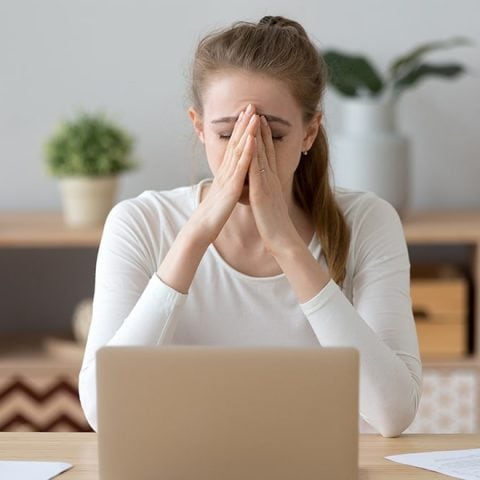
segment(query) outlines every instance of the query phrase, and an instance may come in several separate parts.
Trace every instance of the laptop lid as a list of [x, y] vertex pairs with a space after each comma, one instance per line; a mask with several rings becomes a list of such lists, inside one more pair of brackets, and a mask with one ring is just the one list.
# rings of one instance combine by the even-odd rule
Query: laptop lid
[[358, 353], [354, 348], [228, 347], [167, 346], [163, 347], [102, 347], [97, 355], [98, 437], [100, 480], [189, 480], [281, 480], [356, 479], [358, 474]]

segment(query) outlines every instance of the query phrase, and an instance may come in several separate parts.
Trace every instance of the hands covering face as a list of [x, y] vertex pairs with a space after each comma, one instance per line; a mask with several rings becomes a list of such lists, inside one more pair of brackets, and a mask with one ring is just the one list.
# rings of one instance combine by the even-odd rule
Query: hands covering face
[[[244, 114], [251, 117], [247, 126], [248, 137], [244, 144], [237, 145], [236, 149], [240, 150], [243, 145], [242, 155], [247, 155], [250, 160], [248, 171], [248, 191], [249, 203], [252, 209], [258, 230], [268, 250], [272, 251], [280, 245], [285, 243], [296, 232], [288, 212], [288, 206], [277, 171], [276, 157], [272, 133], [268, 123], [264, 116], [260, 116], [253, 113], [253, 108]], [[244, 116], [241, 117], [235, 127], [242, 122]], [[256, 127], [255, 132], [251, 132], [252, 125]]]
[[[257, 173], [277, 173], [276, 166], [275, 149], [274, 149], [272, 133], [265, 117], [255, 113], [255, 107], [249, 105], [246, 110], [241, 112], [238, 117], [229, 141], [224, 157], [221, 168], [217, 171], [217, 175], [226, 169], [225, 166], [231, 167], [238, 166], [237, 170], [244, 166], [246, 160], [248, 162], [248, 170], [250, 174], [257, 167]], [[250, 179], [249, 173], [244, 179], [244, 183], [248, 183]]]
[[255, 108], [250, 105], [245, 111], [240, 113], [232, 132], [221, 162], [215, 172], [214, 178], [207, 197], [202, 220], [203, 230], [210, 241], [216, 238], [229, 218], [233, 210], [238, 203], [250, 206], [260, 235], [268, 251], [272, 252], [282, 248], [290, 240], [298, 236], [289, 214], [288, 201], [292, 192], [286, 192], [279, 178], [272, 134], [267, 121], [255, 113]]

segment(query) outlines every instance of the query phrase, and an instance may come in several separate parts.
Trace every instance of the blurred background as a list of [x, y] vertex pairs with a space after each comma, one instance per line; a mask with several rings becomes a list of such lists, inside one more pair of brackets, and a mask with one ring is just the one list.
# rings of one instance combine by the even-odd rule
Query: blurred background
[[[332, 0], [289, 2], [280, 0], [233, 3], [214, 0], [207, 2], [137, 0], [63, 1], [1, 0], [0, 5], [0, 145], [1, 171], [0, 208], [39, 210], [60, 208], [56, 181], [45, 174], [40, 146], [61, 118], [69, 116], [79, 109], [105, 109], [130, 129], [138, 141], [136, 152], [142, 167], [123, 178], [119, 198], [134, 196], [146, 189], [165, 189], [189, 183], [206, 170], [200, 146], [196, 145], [187, 113], [189, 68], [195, 46], [202, 36], [213, 29], [227, 26], [237, 20], [257, 21], [265, 14], [281, 14], [299, 21], [321, 48], [335, 47], [367, 55], [382, 69], [396, 56], [425, 41], [461, 35], [480, 43], [478, 20], [480, 7], [475, 0], [426, 0], [360, 1]], [[431, 57], [457, 61], [469, 66], [473, 72], [452, 81], [430, 79], [405, 94], [398, 106], [398, 125], [413, 141], [411, 196], [413, 208], [479, 206], [478, 179], [480, 175], [478, 121], [480, 110], [480, 57], [478, 48], [459, 47], [454, 49], [432, 53]], [[340, 113], [337, 98], [328, 92], [325, 101], [325, 126], [330, 132], [338, 125]]]
[[[95, 259], [101, 228], [67, 229], [56, 216], [62, 207], [57, 179], [48, 174], [42, 148], [60, 121], [82, 111], [104, 110], [135, 137], [134, 155], [139, 167], [122, 175], [116, 201], [135, 196], [148, 189], [161, 190], [191, 184], [210, 174], [201, 145], [196, 139], [188, 117], [190, 64], [196, 45], [205, 34], [239, 20], [258, 21], [263, 15], [282, 15], [298, 21], [321, 49], [335, 48], [368, 56], [381, 72], [386, 70], [392, 59], [425, 42], [464, 35], [473, 44], [430, 53], [430, 60], [458, 62], [469, 70], [456, 79], [427, 79], [405, 93], [396, 106], [397, 130], [410, 140], [408, 201], [410, 213], [436, 212], [434, 216], [420, 217], [405, 225], [413, 264], [431, 265], [426, 282], [418, 285], [422, 303], [418, 318], [432, 316], [439, 298], [453, 298], [439, 314], [438, 324], [456, 323], [456, 330], [435, 330], [427, 335], [444, 340], [431, 348], [432, 360], [427, 364], [426, 405], [417, 428], [424, 431], [477, 431], [479, 414], [476, 347], [480, 272], [480, 50], [480, 5], [477, 0], [390, 0], [352, 0], [247, 1], [235, 3], [213, 0], [207, 2], [136, 0], [0, 0], [0, 339], [0, 430], [87, 430], [76, 400], [76, 377], [81, 355], [81, 340], [72, 348], [74, 317], [88, 316], [88, 303], [79, 304], [93, 294]], [[342, 98], [328, 88], [324, 102], [325, 126], [329, 135], [342, 128]], [[431, 405], [445, 405], [455, 414], [449, 415]], [[447, 390], [439, 391], [439, 385], [448, 385]], [[455, 347], [448, 341], [456, 335]]]

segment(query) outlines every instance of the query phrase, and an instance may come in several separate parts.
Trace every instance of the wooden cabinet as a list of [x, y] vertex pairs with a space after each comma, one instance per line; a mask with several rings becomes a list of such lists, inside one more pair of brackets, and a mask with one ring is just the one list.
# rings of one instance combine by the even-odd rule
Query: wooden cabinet
[[[465, 327], [464, 334], [471, 333], [473, 337], [470, 342], [472, 349], [471, 360], [480, 364], [479, 350], [480, 341], [480, 211], [464, 212], [440, 212], [409, 214], [403, 221], [405, 235], [407, 242], [410, 246], [416, 245], [431, 246], [465, 246], [468, 250], [468, 276], [472, 282], [472, 297], [468, 302], [470, 309], [468, 313], [468, 318], [472, 323], [473, 328]], [[459, 314], [458, 303], [458, 296], [465, 295], [465, 291], [458, 281], [453, 281], [447, 295], [444, 287], [440, 285], [435, 296], [437, 305], [436, 314], [441, 308], [444, 322], [448, 313]], [[458, 348], [458, 355], [451, 360], [464, 360], [465, 355]], [[435, 360], [435, 355], [424, 355], [424, 361]], [[431, 290], [428, 294], [432, 295], [432, 285], [424, 287]], [[456, 332], [457, 342], [462, 341], [459, 337], [457, 328]], [[449, 342], [449, 337], [446, 333], [444, 341]], [[441, 321], [438, 316], [437, 321]]]
[[[435, 317], [437, 332], [435, 332], [421, 321], [417, 323], [417, 330], [424, 347], [422, 354], [424, 375], [422, 396], [417, 416], [408, 432], [463, 433], [480, 431], [480, 244], [480, 211], [442, 212], [420, 213], [409, 215], [403, 220], [406, 239], [409, 246], [459, 246], [466, 247], [468, 256], [466, 276], [471, 280], [471, 296], [467, 303], [469, 307], [466, 317], [462, 307], [466, 293], [465, 278], [453, 278], [424, 283], [416, 293], [417, 304], [425, 304], [427, 297], [436, 299], [433, 303], [429, 300], [427, 314]], [[466, 334], [472, 336], [469, 340], [470, 352], [466, 353]], [[469, 321], [472, 325], [466, 325], [464, 319]]]
[[468, 283], [467, 278], [459, 271], [453, 268], [445, 268], [440, 265], [420, 270], [413, 267], [411, 278], [411, 296], [421, 354], [425, 358], [431, 356], [459, 358], [468, 355], [469, 310]]
[[[78, 399], [78, 375], [84, 350], [74, 339], [49, 335], [35, 334], [10, 335], [2, 332], [0, 318], [0, 430], [7, 431], [90, 431]], [[101, 228], [70, 228], [64, 225], [60, 213], [0, 213], [0, 249], [60, 249], [97, 248], [101, 235]], [[8, 281], [0, 277], [0, 281]]]

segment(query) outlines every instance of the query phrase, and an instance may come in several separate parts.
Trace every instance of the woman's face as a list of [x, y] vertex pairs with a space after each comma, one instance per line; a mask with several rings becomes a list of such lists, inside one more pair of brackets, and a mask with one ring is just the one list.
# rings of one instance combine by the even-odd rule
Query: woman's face
[[238, 116], [250, 103], [254, 106], [257, 114], [265, 115], [271, 129], [276, 159], [278, 176], [284, 192], [290, 194], [294, 173], [301, 159], [302, 151], [310, 149], [316, 136], [321, 117], [319, 111], [308, 127], [303, 121], [302, 111], [285, 83], [274, 78], [256, 73], [242, 72], [224, 72], [212, 76], [203, 95], [203, 104], [204, 114], [202, 119], [192, 108], [189, 113], [200, 139], [204, 143], [209, 166], [214, 176], [222, 162], [228, 142]]

